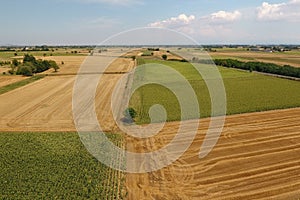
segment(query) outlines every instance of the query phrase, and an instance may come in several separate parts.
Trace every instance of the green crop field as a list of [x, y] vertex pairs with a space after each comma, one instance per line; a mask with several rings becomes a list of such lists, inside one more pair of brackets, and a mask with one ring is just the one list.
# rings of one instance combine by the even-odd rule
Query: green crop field
[[[218, 67], [223, 79], [226, 91], [227, 99], [227, 115], [242, 113], [288, 108], [300, 106], [300, 82], [284, 79], [233, 69]], [[150, 123], [149, 112], [150, 107], [156, 104], [160, 104], [165, 108], [168, 115], [167, 121], [181, 120], [181, 113], [178, 101], [175, 95], [169, 89], [157, 84], [149, 84], [141, 87], [134, 93], [130, 101], [130, 106], [134, 108], [138, 114], [136, 118], [137, 123]], [[201, 118], [208, 117], [210, 116], [211, 108], [211, 103], [207, 87], [203, 79], [192, 65], [187, 63], [172, 61], [150, 60], [144, 59], [139, 61], [142, 63], [156, 63], [169, 66], [182, 74], [189, 82], [193, 88], [197, 96], [199, 103]], [[146, 69], [143, 73], [144, 78], [150, 77], [155, 77], [162, 80], [162, 82], [174, 82], [179, 89], [185, 87], [181, 83], [176, 81], [170, 74], [163, 74], [158, 71], [148, 73]], [[206, 65], [196, 64], [204, 70], [209, 71], [212, 66]], [[196, 117], [191, 115], [186, 118], [188, 119], [192, 119]], [[136, 74], [134, 82], [139, 78]]]
[[[106, 199], [109, 197], [113, 199], [122, 199], [122, 193], [119, 185], [120, 181], [117, 172], [103, 165], [90, 155], [84, 147], [76, 133], [0, 133], [0, 178], [0, 199]], [[120, 135], [109, 135], [110, 140], [114, 142], [121, 142]]]

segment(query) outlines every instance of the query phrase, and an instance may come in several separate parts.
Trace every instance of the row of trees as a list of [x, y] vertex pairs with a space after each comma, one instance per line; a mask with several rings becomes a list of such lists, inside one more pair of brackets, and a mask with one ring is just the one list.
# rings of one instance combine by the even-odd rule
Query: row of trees
[[56, 71], [55, 72], [59, 69], [59, 67], [55, 61], [49, 60], [37, 60], [34, 56], [26, 54], [23, 59], [23, 61], [22, 63], [18, 62], [15, 58], [12, 62], [12, 71], [11, 69], [10, 73], [15, 73], [18, 75], [32, 76], [32, 75], [36, 73], [40, 73], [52, 68]]
[[[254, 71], [279, 75], [288, 76], [293, 77], [300, 78], [300, 68], [297, 68], [289, 65], [285, 65], [283, 66], [272, 63], [258, 62], [243, 62], [238, 60], [230, 59], [214, 59], [213, 61], [217, 66], [221, 66], [231, 68], [236, 68], [245, 70], [249, 70], [250, 72]], [[199, 60], [193, 59], [193, 62], [197, 62], [205, 64], [212, 64], [212, 60]]]
[[12, 63], [9, 61], [0, 61], [0, 66], [10, 65]]
[[148, 51], [160, 51], [160, 48], [147, 48]]

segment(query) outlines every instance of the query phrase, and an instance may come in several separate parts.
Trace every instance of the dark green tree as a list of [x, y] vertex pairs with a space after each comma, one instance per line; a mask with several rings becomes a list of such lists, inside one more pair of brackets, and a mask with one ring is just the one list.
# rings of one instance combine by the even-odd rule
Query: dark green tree
[[132, 119], [132, 120], [137, 116], [137, 112], [132, 108], [128, 108], [124, 111], [124, 115], [126, 119]]
[[16, 67], [20, 64], [19, 63], [17, 59], [13, 59], [12, 63], [12, 67]]
[[33, 74], [32, 70], [30, 66], [20, 66], [17, 71], [17, 75], [32, 76]]
[[50, 68], [53, 68], [55, 71], [56, 73], [58, 71], [59, 67], [55, 61], [48, 61], [50, 65]]

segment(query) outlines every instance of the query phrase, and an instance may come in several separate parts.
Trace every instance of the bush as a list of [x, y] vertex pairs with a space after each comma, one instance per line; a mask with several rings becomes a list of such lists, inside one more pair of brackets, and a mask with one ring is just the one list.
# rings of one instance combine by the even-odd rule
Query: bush
[[32, 76], [33, 75], [32, 68], [29, 66], [20, 66], [17, 71], [17, 75]]
[[50, 63], [50, 68], [53, 68], [55, 71], [56, 73], [57, 71], [59, 68], [59, 67], [56, 62], [51, 60], [52, 61], [48, 61], [49, 65]]
[[131, 122], [129, 123], [133, 122], [135, 117], [136, 117], [137, 113], [133, 108], [127, 108], [124, 112], [124, 117], [125, 117], [124, 121], [127, 122]]
[[162, 58], [165, 60], [167, 60], [168, 56], [164, 54], [163, 56], [162, 54]]
[[10, 69], [12, 70], [10, 70], [7, 72], [11, 75], [14, 75], [15, 74], [14, 70]]
[[19, 64], [18, 60], [17, 59], [13, 59], [12, 63], [13, 67], [17, 67]]

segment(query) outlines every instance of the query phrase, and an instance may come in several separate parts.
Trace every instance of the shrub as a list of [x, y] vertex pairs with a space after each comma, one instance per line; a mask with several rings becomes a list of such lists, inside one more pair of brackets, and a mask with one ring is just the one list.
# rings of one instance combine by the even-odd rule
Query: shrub
[[17, 75], [32, 76], [33, 75], [32, 68], [29, 66], [20, 66], [17, 71]]
[[124, 115], [126, 119], [131, 119], [132, 120], [136, 117], [137, 113], [133, 108], [128, 108], [124, 111]]

